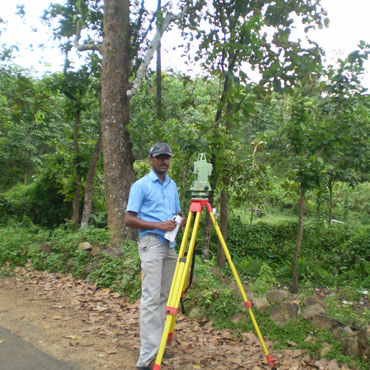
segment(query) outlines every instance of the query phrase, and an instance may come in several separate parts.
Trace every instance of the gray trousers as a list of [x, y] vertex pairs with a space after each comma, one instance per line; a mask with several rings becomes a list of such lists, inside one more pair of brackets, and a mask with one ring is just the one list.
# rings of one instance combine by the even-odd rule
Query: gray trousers
[[143, 237], [139, 242], [138, 248], [141, 261], [141, 268], [143, 273], [142, 282], [142, 292], [140, 304], [140, 337], [141, 345], [139, 358], [136, 365], [139, 367], [147, 367], [153, 358], [155, 358], [158, 351], [164, 327], [165, 317], [165, 310], [177, 260], [177, 256], [175, 248], [168, 248], [168, 241], [161, 242], [156, 235], [152, 234]]

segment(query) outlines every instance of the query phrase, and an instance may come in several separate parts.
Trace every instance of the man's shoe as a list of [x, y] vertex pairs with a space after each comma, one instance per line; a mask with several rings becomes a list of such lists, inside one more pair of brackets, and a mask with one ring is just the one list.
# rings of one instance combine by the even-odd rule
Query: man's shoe
[[[152, 359], [152, 360], [147, 367], [137, 367], [137, 370], [152, 370], [154, 368], [156, 357]], [[161, 365], [166, 366], [166, 365], [162, 360]], [[170, 358], [174, 356], [172, 355], [168, 355], [171, 356], [167, 358]], [[163, 357], [165, 357], [164, 355]]]
[[166, 348], [163, 355], [163, 358], [168, 359], [175, 357], [175, 356], [173, 352], [171, 349], [168, 349]]
[[[154, 368], [156, 357], [152, 359], [152, 360], [147, 367], [137, 367], [137, 370], [152, 370]], [[162, 363], [163, 365], [163, 362]]]

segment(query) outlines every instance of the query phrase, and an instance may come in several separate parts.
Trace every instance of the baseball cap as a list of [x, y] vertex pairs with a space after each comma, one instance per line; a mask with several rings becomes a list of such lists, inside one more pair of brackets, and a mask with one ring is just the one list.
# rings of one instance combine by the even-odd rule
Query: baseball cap
[[167, 143], [162, 143], [162, 142], [160, 143], [155, 143], [150, 150], [149, 156], [152, 157], [156, 157], [163, 154], [168, 155], [172, 157], [173, 155], [169, 146]]

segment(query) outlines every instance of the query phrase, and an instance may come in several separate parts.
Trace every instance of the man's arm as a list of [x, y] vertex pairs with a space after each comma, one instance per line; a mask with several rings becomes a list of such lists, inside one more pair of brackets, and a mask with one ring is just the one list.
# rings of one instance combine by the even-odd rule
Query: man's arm
[[125, 213], [125, 217], [124, 221], [126, 226], [135, 228], [140, 229], [159, 229], [165, 231], [171, 231], [176, 227], [176, 223], [175, 219], [162, 222], [153, 222], [140, 219], [135, 212], [128, 211]]

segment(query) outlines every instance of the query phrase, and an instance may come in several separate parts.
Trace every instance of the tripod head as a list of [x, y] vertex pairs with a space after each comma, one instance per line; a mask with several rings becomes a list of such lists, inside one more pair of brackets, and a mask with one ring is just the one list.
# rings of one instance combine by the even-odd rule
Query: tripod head
[[194, 162], [191, 168], [193, 173], [195, 176], [195, 180], [194, 180], [190, 189], [192, 198], [199, 199], [207, 199], [210, 191], [211, 191], [211, 187], [208, 178], [212, 172], [212, 163], [207, 163], [206, 158], [206, 154], [201, 152], [198, 156], [198, 161]]

